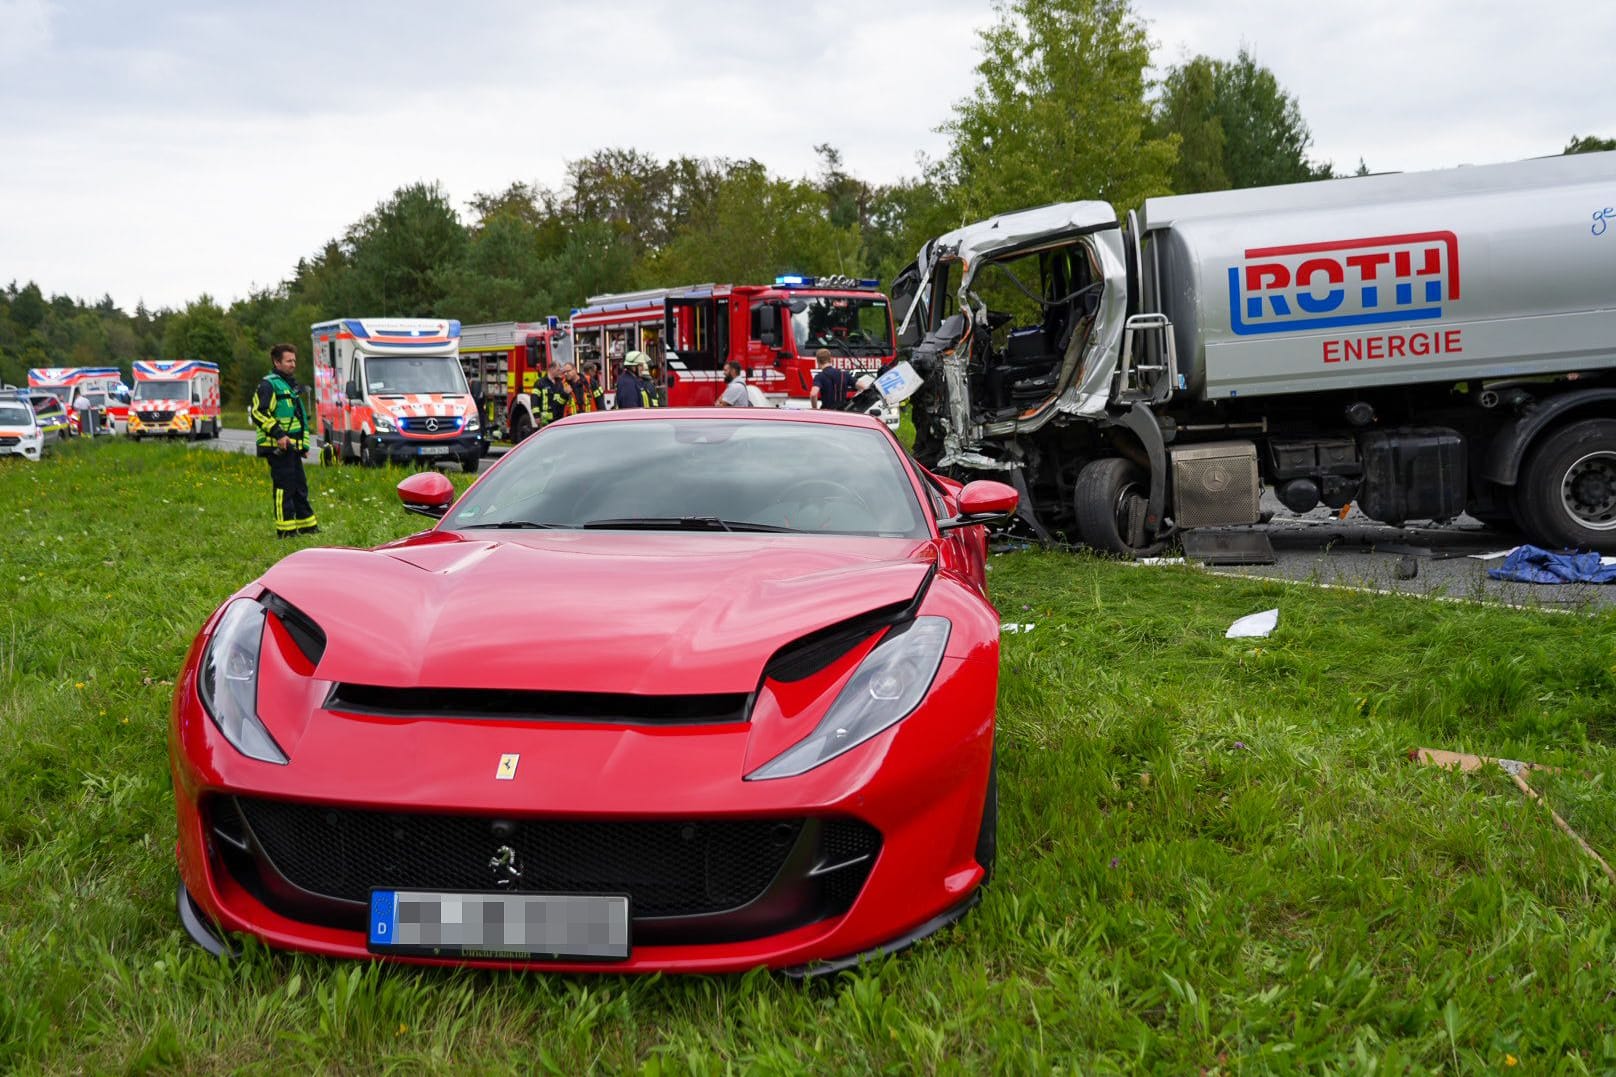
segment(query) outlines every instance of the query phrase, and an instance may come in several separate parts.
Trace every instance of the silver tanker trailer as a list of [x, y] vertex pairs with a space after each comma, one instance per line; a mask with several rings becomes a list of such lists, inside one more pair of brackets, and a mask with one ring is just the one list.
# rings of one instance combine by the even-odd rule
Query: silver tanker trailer
[[932, 467], [1016, 483], [1039, 533], [1062, 530], [1098, 548], [1132, 556], [1154, 552], [1178, 530], [1258, 522], [1263, 484], [1295, 511], [1354, 503], [1378, 521], [1445, 520], [1466, 511], [1484, 520], [1514, 521], [1541, 546], [1616, 549], [1616, 152], [1153, 199], [1122, 222], [1104, 202], [1072, 202], [997, 217], [933, 239], [893, 285], [910, 357], [917, 457]]

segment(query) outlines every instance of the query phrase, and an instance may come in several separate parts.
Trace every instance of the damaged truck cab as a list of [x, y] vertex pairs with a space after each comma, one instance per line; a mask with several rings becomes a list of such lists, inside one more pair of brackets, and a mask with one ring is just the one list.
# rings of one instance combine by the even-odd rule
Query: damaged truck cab
[[1022, 491], [1022, 518], [1043, 538], [1062, 532], [1100, 549], [1133, 557], [1155, 553], [1180, 530], [1259, 523], [1265, 484], [1292, 511], [1356, 504], [1370, 518], [1393, 525], [1470, 514], [1489, 522], [1515, 521], [1538, 545], [1616, 551], [1616, 229], [1602, 236], [1600, 211], [1616, 188], [1616, 152], [1153, 199], [1122, 222], [1106, 202], [1073, 202], [995, 217], [934, 239], [893, 285], [894, 305], [920, 386], [912, 396], [916, 457], [934, 469], [1010, 482]]

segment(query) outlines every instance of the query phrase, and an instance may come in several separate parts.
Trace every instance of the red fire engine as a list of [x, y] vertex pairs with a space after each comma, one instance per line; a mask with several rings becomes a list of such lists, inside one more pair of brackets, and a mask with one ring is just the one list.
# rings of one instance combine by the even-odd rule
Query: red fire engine
[[534, 395], [536, 381], [554, 365], [558, 366], [572, 362], [573, 352], [569, 329], [553, 316], [543, 323], [503, 322], [463, 326], [460, 341], [460, 359], [470, 385], [481, 390], [484, 421], [497, 428], [512, 442], [519, 442], [540, 426], [540, 409]]
[[760, 388], [775, 406], [808, 408], [819, 348], [831, 350], [838, 367], [873, 373], [894, 358], [894, 332], [889, 302], [876, 281], [839, 277], [780, 276], [773, 285], [707, 284], [591, 297], [586, 306], [571, 313], [572, 342], [578, 362], [599, 361], [603, 367], [602, 384], [610, 395], [626, 352], [639, 349], [661, 365], [669, 406], [712, 406], [723, 388], [723, 364], [731, 359], [741, 363], [749, 383]]

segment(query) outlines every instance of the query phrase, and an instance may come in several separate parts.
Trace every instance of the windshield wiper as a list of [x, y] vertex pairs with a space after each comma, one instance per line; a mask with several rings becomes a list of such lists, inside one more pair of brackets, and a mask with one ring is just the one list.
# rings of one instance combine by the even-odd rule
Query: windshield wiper
[[579, 526], [586, 529], [662, 530], [693, 530], [739, 532], [765, 532], [788, 533], [796, 531], [795, 528], [742, 521], [725, 520], [715, 516], [688, 516], [684, 517], [633, 517], [598, 519], [588, 521]]
[[455, 530], [486, 529], [554, 529], [566, 526], [561, 524], [521, 520], [498, 522], [483, 522], [461, 525]]

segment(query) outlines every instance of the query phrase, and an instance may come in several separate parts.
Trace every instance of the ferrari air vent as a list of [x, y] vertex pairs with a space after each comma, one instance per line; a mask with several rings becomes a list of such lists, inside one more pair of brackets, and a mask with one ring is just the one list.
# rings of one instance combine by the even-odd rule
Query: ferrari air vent
[[658, 725], [736, 723], [747, 720], [748, 694], [662, 695], [453, 688], [396, 688], [337, 682], [326, 700], [326, 710], [397, 718], [496, 719], [544, 722], [581, 722]]

